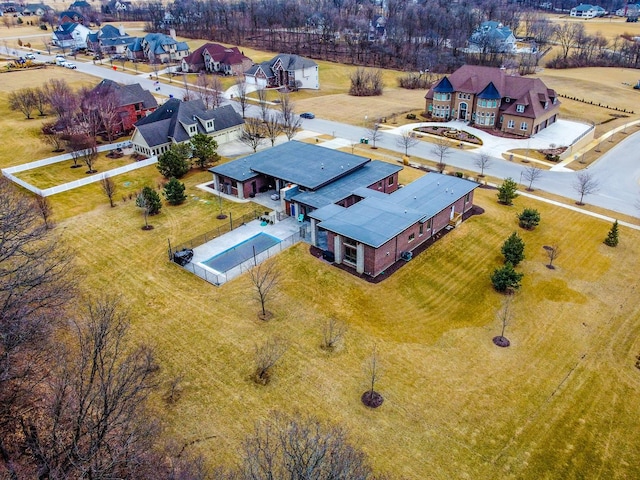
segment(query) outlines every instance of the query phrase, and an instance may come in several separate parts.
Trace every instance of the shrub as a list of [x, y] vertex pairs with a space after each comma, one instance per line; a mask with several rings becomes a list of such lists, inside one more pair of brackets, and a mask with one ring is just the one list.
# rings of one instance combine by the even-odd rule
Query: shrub
[[48, 28], [46, 24], [40, 24], [39, 28], [42, 30], [47, 30]]
[[511, 178], [506, 178], [503, 183], [498, 189], [498, 195], [497, 193], [498, 202], [505, 205], [512, 205], [514, 199], [518, 197], [517, 190], [517, 185], [515, 181]]
[[367, 70], [363, 68], [358, 68], [351, 76], [351, 86], [348, 94], [355, 96], [373, 96], [382, 95], [384, 86], [382, 78], [382, 74], [380, 70]]
[[521, 280], [524, 275], [515, 271], [514, 267], [511, 263], [507, 263], [502, 267], [495, 269], [491, 276], [491, 281], [495, 289], [499, 292], [513, 292], [519, 288]]
[[417, 118], [415, 114], [411, 113], [410, 113], [406, 115], [406, 119], [413, 120], [415, 120]]
[[463, 172], [457, 171], [456, 173], [455, 171], [455, 176], [459, 178], [463, 178]]
[[521, 238], [516, 232], [513, 232], [504, 243], [501, 249], [501, 251], [505, 258], [505, 263], [508, 263], [514, 266], [516, 266], [525, 258], [524, 253], [525, 244]]
[[532, 230], [539, 224], [540, 220], [540, 214], [536, 209], [525, 208], [521, 213], [517, 215], [519, 222], [519, 226], [523, 228], [528, 230]]

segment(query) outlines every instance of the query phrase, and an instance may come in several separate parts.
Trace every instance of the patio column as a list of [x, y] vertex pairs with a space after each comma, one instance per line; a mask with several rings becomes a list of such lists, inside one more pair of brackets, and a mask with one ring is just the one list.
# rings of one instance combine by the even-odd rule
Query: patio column
[[316, 238], [317, 234], [316, 229], [316, 219], [311, 218], [311, 245], [316, 246]]
[[342, 263], [342, 247], [343, 249], [342, 242], [342, 236], [340, 235], [335, 235], [334, 240], [334, 261], [337, 265], [338, 264]]
[[357, 273], [361, 274], [364, 273], [364, 245], [361, 243], [357, 243], [356, 248], [356, 269]]
[[219, 179], [217, 174], [214, 174], [213, 176], [215, 189], [219, 192], [221, 191], [220, 188], [220, 184]]
[[237, 182], [237, 186], [238, 198], [240, 199], [244, 199], [244, 183], [242, 182]]

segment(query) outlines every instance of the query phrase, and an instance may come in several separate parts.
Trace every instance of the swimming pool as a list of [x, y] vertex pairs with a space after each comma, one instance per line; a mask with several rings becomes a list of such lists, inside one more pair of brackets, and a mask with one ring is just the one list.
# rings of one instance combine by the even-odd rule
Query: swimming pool
[[261, 232], [254, 236], [210, 258], [202, 263], [207, 266], [219, 272], [223, 273], [259, 254], [281, 242], [281, 240], [272, 236]]

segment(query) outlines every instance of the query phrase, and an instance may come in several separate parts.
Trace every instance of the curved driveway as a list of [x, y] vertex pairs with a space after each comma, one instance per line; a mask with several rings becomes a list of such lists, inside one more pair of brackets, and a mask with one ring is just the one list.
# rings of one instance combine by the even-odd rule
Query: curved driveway
[[[636, 132], [605, 154], [588, 169], [599, 183], [599, 191], [585, 197], [585, 202], [614, 211], [637, 217], [640, 213], [640, 132]], [[492, 176], [504, 179], [510, 177], [519, 182], [526, 165], [519, 162], [505, 160], [499, 155], [504, 151], [515, 148], [544, 148], [553, 143], [560, 145], [573, 141], [577, 131], [568, 130], [568, 124], [560, 121], [529, 140], [497, 140], [480, 130], [470, 128], [459, 122], [453, 122], [455, 127], [471, 131], [484, 139], [486, 145], [473, 151], [468, 151], [452, 148], [445, 161], [449, 165], [471, 171], [479, 171], [473, 161], [484, 151], [493, 156], [491, 166], [484, 171]], [[120, 66], [116, 64], [117, 70], [110, 69], [88, 62], [75, 61], [78, 71], [101, 78], [113, 80], [122, 83], [140, 83], [142, 87], [160, 95], [182, 98], [185, 92], [184, 85], [179, 81], [169, 84], [160, 84], [160, 91], [155, 91], [155, 82], [148, 73], [135, 75], [120, 70]], [[571, 171], [545, 171], [542, 177], [534, 184], [534, 188], [572, 199], [579, 198], [574, 186], [577, 174]], [[365, 128], [315, 118], [303, 121], [303, 129], [321, 134], [325, 134], [344, 139], [350, 144], [367, 135]], [[405, 151], [396, 144], [400, 133], [405, 126], [382, 132], [377, 146], [401, 153]], [[426, 142], [420, 142], [408, 152], [418, 157], [430, 159], [435, 158], [432, 145]], [[247, 115], [258, 115], [259, 109], [252, 105], [247, 111]], [[36, 59], [42, 61], [53, 61], [54, 57], [41, 54]], [[5, 47], [0, 47], [0, 51], [11, 54]], [[17, 55], [23, 55], [28, 52], [18, 50]]]

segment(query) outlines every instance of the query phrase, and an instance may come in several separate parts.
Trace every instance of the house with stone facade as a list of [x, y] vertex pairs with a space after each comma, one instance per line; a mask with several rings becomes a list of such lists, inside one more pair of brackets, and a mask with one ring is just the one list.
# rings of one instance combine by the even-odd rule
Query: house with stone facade
[[414, 250], [444, 230], [458, 226], [473, 207], [473, 194], [478, 183], [451, 176], [431, 172], [408, 185], [401, 186], [398, 181], [400, 165], [375, 160], [306, 143], [292, 141], [212, 168], [214, 189], [243, 199], [261, 193], [269, 193], [281, 202], [281, 210], [310, 226], [310, 238], [313, 245], [331, 254], [335, 262], [346, 266], [358, 274], [376, 277], [399, 260], [410, 258]]
[[541, 79], [508, 74], [504, 69], [480, 66], [464, 65], [450, 75], [444, 77], [430, 88], [425, 97], [426, 101], [425, 111], [428, 117], [435, 120], [463, 120], [477, 128], [496, 129], [506, 133], [526, 137], [534, 135], [555, 122], [558, 118], [560, 107], [558, 96], [554, 90], [547, 87]]
[[283, 87], [290, 90], [307, 89], [319, 89], [319, 76], [317, 63], [312, 60], [293, 54], [279, 54], [271, 60], [254, 65], [245, 72], [245, 80], [247, 84], [254, 85], [258, 88], [279, 88]]
[[253, 65], [252, 60], [244, 55], [237, 47], [226, 47], [222, 45], [213, 43], [206, 43], [181, 60], [181, 68], [183, 72], [196, 73], [203, 71], [209, 73], [218, 73], [224, 75], [241, 75]]

